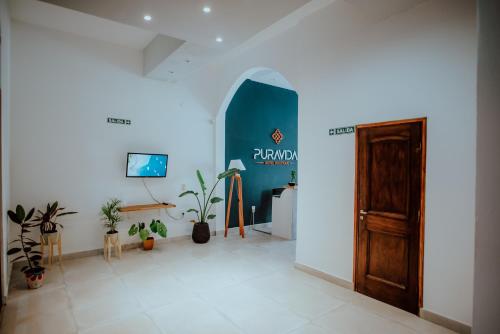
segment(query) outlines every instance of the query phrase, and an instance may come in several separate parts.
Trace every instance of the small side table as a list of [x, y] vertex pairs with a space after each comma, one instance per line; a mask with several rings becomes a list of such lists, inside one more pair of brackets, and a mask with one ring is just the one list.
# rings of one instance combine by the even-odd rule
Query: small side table
[[110, 260], [111, 256], [112, 249], [114, 248], [115, 252], [115, 256], [117, 256], [120, 260], [121, 258], [122, 248], [118, 233], [114, 233], [116, 234], [105, 234], [104, 237], [104, 258], [108, 261]]
[[45, 247], [48, 246], [49, 253], [48, 256], [48, 265], [51, 266], [53, 262], [53, 258], [54, 252], [53, 248], [57, 243], [59, 265], [62, 263], [62, 236], [60, 232], [59, 232], [42, 235], [40, 235], [41, 253], [41, 265], [43, 265], [44, 259]]

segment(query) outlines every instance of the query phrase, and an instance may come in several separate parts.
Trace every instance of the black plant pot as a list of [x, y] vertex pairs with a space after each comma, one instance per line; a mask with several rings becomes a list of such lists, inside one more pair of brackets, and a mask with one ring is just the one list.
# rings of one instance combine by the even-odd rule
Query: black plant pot
[[210, 239], [210, 232], [209, 223], [199, 222], [195, 223], [193, 227], [192, 238], [195, 243], [202, 244], [207, 243]]

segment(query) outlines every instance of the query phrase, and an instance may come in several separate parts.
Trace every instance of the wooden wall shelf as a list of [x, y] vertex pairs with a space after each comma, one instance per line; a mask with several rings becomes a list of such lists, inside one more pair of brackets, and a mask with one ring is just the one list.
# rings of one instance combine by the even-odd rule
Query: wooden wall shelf
[[119, 208], [118, 211], [123, 212], [133, 212], [138, 211], [155, 210], [171, 208], [175, 208], [177, 206], [176, 205], [168, 203], [167, 204], [163, 203], [154, 203], [156, 204], [151, 204], [137, 205], [127, 206]]

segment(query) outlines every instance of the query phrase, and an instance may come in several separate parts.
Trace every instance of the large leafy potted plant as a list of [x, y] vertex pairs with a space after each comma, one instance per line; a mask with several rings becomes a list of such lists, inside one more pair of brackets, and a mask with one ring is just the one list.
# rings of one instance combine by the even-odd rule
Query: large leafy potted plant
[[44, 239], [44, 243], [48, 243], [48, 239], [51, 238], [54, 243], [57, 237], [58, 227], [63, 228], [63, 225], [57, 222], [57, 218], [62, 216], [75, 214], [78, 212], [70, 211], [64, 212], [65, 208], [60, 208], [57, 200], [55, 202], [51, 204], [49, 202], [47, 205], [45, 211], [39, 210], [38, 209], [35, 217], [33, 221], [39, 222], [40, 231]]
[[104, 225], [108, 230], [106, 233], [113, 243], [113, 244], [117, 241], [118, 235], [117, 226], [122, 220], [119, 210], [121, 203], [122, 202], [118, 199], [115, 198], [108, 201], [102, 205], [101, 210], [101, 218], [104, 223]]
[[37, 227], [40, 223], [31, 223], [30, 221], [35, 211], [34, 207], [27, 213], [21, 205], [17, 205], [15, 212], [10, 210], [8, 212], [8, 216], [12, 222], [19, 226], [21, 230], [17, 238], [11, 241], [10, 243], [15, 244], [7, 252], [8, 255], [12, 255], [20, 253], [23, 254], [13, 259], [11, 262], [15, 262], [22, 259], [26, 260], [27, 265], [22, 267], [21, 270], [25, 275], [26, 281], [29, 288], [34, 289], [41, 287], [44, 281], [44, 275], [45, 269], [40, 266], [41, 252], [35, 249], [40, 243], [26, 236], [26, 234], [31, 233], [31, 228]]
[[227, 177], [232, 176], [239, 171], [236, 169], [230, 169], [218, 175], [217, 180], [211, 190], [207, 193], [208, 190], [203, 177], [199, 170], [196, 171], [197, 178], [201, 189], [201, 198], [199, 193], [191, 190], [186, 191], [180, 194], [179, 197], [183, 197], [187, 195], [191, 195], [196, 198], [198, 208], [192, 208], [186, 211], [191, 212], [196, 214], [197, 222], [196, 220], [193, 227], [192, 238], [194, 242], [202, 244], [208, 242], [210, 238], [210, 230], [208, 222], [216, 217], [216, 215], [211, 213], [212, 206], [224, 200], [222, 198], [214, 196], [214, 191], [220, 181]]
[[143, 250], [152, 250], [154, 246], [154, 237], [151, 236], [152, 232], [158, 234], [160, 237], [165, 238], [167, 237], [167, 228], [165, 224], [159, 220], [153, 219], [150, 225], [150, 230], [146, 228], [145, 223], [141, 222], [137, 224], [133, 224], [130, 228], [128, 232], [129, 236], [133, 236], [139, 233], [139, 237], [143, 242]]

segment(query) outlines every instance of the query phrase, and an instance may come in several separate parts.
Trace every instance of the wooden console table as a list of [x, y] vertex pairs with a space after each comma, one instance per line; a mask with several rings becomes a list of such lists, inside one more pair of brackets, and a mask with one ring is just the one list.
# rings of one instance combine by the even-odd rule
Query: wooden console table
[[176, 205], [168, 203], [156, 203], [154, 204], [135, 205], [122, 207], [117, 210], [120, 212], [128, 212], [141, 211], [152, 210], [163, 209], [174, 208], [177, 206]]

